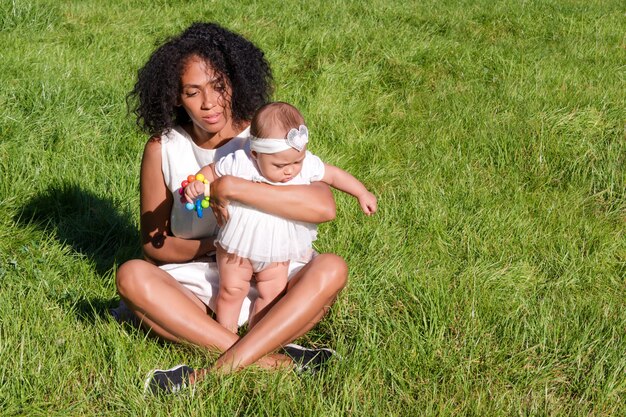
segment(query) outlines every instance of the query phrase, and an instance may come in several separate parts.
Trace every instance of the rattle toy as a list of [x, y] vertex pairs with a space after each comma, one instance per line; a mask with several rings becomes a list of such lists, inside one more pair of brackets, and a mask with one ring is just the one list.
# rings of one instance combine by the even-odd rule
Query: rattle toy
[[199, 218], [203, 218], [203, 210], [209, 207], [210, 203], [210, 197], [206, 196], [202, 199], [198, 199], [193, 203], [187, 202], [184, 196], [184, 189], [192, 182], [196, 180], [201, 181], [205, 184], [209, 184], [208, 183], [203, 174], [198, 174], [196, 175], [189, 175], [186, 180], [181, 182], [181, 188], [179, 189], [179, 193], [181, 196], [181, 203], [185, 204], [185, 208], [190, 211], [195, 210]]

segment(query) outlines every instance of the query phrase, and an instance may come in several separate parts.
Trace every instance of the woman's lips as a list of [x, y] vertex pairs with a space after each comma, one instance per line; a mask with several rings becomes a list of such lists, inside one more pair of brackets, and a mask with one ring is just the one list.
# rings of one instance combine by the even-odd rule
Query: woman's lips
[[201, 118], [207, 123], [212, 124], [216, 123], [220, 120], [221, 114], [221, 113], [217, 113], [209, 116], [205, 116]]

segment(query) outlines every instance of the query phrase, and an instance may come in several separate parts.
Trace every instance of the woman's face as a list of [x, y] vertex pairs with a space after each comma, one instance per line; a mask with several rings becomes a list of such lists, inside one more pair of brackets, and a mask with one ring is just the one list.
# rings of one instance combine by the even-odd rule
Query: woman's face
[[231, 123], [230, 99], [231, 91], [229, 85], [220, 85], [220, 80], [207, 62], [196, 56], [192, 56], [187, 61], [181, 77], [181, 86], [180, 105], [184, 108], [194, 124], [194, 131], [205, 136], [212, 136], [220, 132]]

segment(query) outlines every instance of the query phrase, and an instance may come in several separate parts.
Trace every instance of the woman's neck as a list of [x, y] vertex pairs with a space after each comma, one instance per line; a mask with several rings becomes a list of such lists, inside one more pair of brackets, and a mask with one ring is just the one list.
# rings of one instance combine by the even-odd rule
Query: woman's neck
[[195, 124], [191, 123], [184, 126], [183, 127], [191, 137], [195, 144], [199, 147], [205, 149], [215, 149], [224, 145], [246, 128], [250, 124], [247, 122], [236, 124], [230, 123], [218, 132], [214, 133], [207, 132], [198, 128]]

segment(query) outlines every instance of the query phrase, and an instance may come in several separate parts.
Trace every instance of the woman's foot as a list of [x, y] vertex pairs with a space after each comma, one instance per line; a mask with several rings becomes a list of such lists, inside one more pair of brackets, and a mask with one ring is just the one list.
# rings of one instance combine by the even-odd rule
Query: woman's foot
[[296, 366], [295, 371], [300, 374], [307, 373], [314, 374], [321, 370], [326, 364], [330, 360], [334, 357], [340, 358], [338, 354], [333, 350], [328, 348], [312, 349], [295, 344], [288, 344], [278, 351], [290, 357]]
[[[144, 385], [144, 393], [149, 391], [154, 394], [163, 393], [175, 393], [188, 386], [192, 383], [191, 378], [197, 379], [203, 376], [205, 370], [200, 370], [197, 376], [194, 369], [186, 365], [182, 364], [166, 370], [156, 369], [151, 371], [146, 378]], [[328, 361], [335, 357], [341, 358], [334, 350], [327, 348], [311, 349], [295, 344], [287, 344], [278, 352], [289, 357], [295, 365], [295, 371], [300, 374], [308, 373], [313, 374], [317, 373], [326, 365]]]
[[120, 300], [118, 307], [109, 309], [110, 314], [117, 322], [121, 324], [126, 323], [134, 327], [140, 327], [140, 321], [138, 317], [130, 310], [123, 300]]
[[194, 369], [186, 365], [182, 364], [166, 370], [155, 369], [150, 372], [147, 377], [144, 384], [144, 393], [149, 391], [154, 394], [163, 393], [175, 393], [190, 385], [190, 376], [194, 373]]

